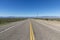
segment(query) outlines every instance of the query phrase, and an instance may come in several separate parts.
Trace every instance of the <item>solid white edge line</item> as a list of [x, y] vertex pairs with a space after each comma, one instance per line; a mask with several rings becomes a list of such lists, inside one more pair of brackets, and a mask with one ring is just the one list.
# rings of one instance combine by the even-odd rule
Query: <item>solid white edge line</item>
[[11, 26], [13, 27], [10, 27], [0, 32], [1, 33], [2, 33], [16, 26]]

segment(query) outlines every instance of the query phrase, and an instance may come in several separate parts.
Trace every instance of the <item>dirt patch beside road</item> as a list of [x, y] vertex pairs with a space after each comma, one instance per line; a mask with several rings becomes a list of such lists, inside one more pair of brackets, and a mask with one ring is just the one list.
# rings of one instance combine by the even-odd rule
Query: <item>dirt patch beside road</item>
[[47, 25], [53, 28], [59, 29], [60, 31], [60, 21], [53, 21], [47, 20], [49, 21], [43, 20], [35, 20], [38, 22], [42, 24], [46, 24], [47, 27]]

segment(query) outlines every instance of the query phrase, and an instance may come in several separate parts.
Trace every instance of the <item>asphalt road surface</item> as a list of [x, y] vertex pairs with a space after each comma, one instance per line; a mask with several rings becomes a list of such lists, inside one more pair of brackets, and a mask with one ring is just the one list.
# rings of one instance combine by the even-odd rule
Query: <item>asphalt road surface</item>
[[60, 31], [57, 30], [57, 31], [51, 28], [50, 29], [50, 25], [48, 26], [43, 25], [43, 24], [37, 22], [37, 21], [30, 19], [32, 20], [29, 19], [27, 20], [16, 22], [11, 23], [4, 26], [1, 26], [0, 29], [0, 40], [60, 40]]

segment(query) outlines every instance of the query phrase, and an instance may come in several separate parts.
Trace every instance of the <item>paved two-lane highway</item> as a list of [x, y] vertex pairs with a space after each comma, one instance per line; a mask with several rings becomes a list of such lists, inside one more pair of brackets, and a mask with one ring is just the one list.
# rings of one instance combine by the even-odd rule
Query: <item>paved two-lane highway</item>
[[60, 31], [57, 30], [57, 31], [53, 29], [49, 28], [50, 26], [49, 27], [42, 24], [32, 19], [31, 20], [30, 19], [26, 20], [17, 22], [12, 23], [14, 24], [9, 24], [7, 27], [7, 24], [4, 28], [4, 26], [0, 27], [0, 40], [60, 40]]
[[[26, 21], [22, 21], [22, 22], [15, 23], [15, 26], [14, 23], [12, 27], [11, 25], [8, 29], [7, 27], [3, 29], [6, 29], [4, 30], [3, 31], [3, 33], [1, 30], [0, 35], [0, 40], [29, 40], [30, 38], [29, 34], [30, 36], [29, 32], [30, 34], [29, 27], [30, 29], [29, 25], [29, 21], [27, 19]], [[5, 32], [5, 30], [6, 30], [6, 31]]]

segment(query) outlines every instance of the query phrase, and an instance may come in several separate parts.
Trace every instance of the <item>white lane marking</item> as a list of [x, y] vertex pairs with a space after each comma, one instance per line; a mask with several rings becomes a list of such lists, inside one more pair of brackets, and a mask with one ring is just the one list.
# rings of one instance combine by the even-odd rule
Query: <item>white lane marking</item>
[[[9, 30], [10, 29], [16, 26], [12, 26], [0, 32], [1, 33], [2, 33]], [[26, 21], [25, 19], [25, 21], [21, 21], [22, 23], [21, 24]]]
[[[2, 33], [9, 30], [10, 29], [16, 26], [11, 26], [13, 27], [10, 27], [0, 32], [1, 33]], [[20, 24], [23, 24], [26, 20], [22, 21], [19, 21], [23, 23]]]
[[6, 29], [5, 30], [0, 32], [1, 33], [2, 33], [16, 26], [11, 26], [13, 27], [10, 27]]
[[54, 26], [48, 25], [46, 24], [41, 22], [41, 23], [37, 21], [36, 22], [43, 25], [44, 25], [44, 26], [52, 29], [58, 32], [60, 32], [60, 30], [56, 28], [52, 27]]

